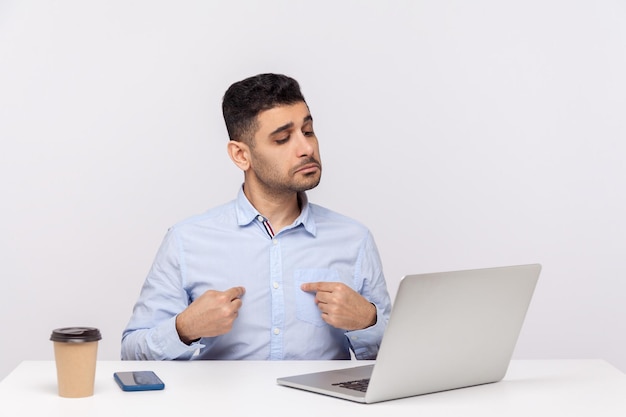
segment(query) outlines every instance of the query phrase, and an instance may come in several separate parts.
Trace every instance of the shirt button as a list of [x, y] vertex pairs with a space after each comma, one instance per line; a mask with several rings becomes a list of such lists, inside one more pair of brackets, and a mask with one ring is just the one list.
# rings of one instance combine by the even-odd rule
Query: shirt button
[[263, 217], [259, 215], [257, 218], [258, 221], [263, 222], [264, 220], [264, 218]]
[[279, 287], [279, 283], [275, 281], [273, 283], [273, 287], [274, 289], [278, 289]]
[[278, 239], [273, 239], [273, 244], [276, 245], [278, 244]]
[[278, 328], [274, 328], [273, 333], [276, 335], [280, 334], [280, 329]]

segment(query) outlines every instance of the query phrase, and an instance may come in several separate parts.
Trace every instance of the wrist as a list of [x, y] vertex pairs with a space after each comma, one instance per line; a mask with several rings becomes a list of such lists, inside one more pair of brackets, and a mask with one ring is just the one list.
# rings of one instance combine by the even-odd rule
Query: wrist
[[371, 310], [373, 310], [372, 317], [367, 326], [363, 328], [368, 328], [374, 326], [377, 322], [377, 309], [375, 305], [376, 304], [370, 303], [371, 307]]
[[181, 341], [182, 342], [187, 345], [191, 345], [192, 343], [196, 342], [201, 338], [190, 337], [186, 331], [186, 327], [184, 322], [184, 318], [181, 313], [176, 316], [175, 323], [176, 330]]

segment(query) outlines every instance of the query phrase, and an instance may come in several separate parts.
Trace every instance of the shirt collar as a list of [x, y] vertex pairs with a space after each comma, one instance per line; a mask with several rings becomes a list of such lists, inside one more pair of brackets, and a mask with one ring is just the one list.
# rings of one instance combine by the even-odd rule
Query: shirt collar
[[[262, 216], [248, 200], [243, 191], [243, 185], [239, 190], [235, 203], [238, 226], [246, 226], [253, 222], [258, 216]], [[286, 228], [287, 229], [295, 228], [301, 225], [305, 228], [305, 230], [313, 236], [316, 236], [316, 225], [313, 217], [311, 213], [311, 209], [306, 192], [299, 192], [298, 196], [301, 206], [301, 212], [292, 225]]]

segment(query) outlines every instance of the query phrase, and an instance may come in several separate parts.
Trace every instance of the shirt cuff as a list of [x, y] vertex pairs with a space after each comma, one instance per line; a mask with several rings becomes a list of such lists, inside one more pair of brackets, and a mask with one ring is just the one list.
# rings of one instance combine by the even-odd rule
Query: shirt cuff
[[151, 342], [156, 351], [160, 352], [160, 356], [164, 359], [176, 359], [184, 357], [187, 358], [191, 357], [197, 350], [205, 346], [198, 341], [187, 345], [181, 341], [176, 329], [176, 315], [161, 324], [155, 329], [156, 331], [152, 333]]
[[349, 343], [357, 359], [366, 360], [376, 359], [384, 331], [385, 328], [383, 322], [384, 320], [380, 313], [380, 309], [376, 306], [377, 312], [377, 319], [375, 324], [367, 328], [359, 330], [349, 331], [345, 333]]

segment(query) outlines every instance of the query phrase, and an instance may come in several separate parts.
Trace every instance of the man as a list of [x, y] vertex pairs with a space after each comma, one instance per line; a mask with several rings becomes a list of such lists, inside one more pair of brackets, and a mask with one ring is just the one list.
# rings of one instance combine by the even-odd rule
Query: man
[[320, 181], [322, 168], [312, 117], [297, 82], [285, 75], [261, 74], [233, 84], [223, 97], [223, 113], [230, 139], [227, 149], [231, 159], [244, 173], [244, 183], [235, 200], [177, 224], [168, 231], [145, 282], [122, 339], [122, 359], [240, 359], [269, 360], [294, 359], [349, 359], [351, 349], [357, 359], [375, 359], [390, 310], [390, 301], [378, 253], [373, 238], [364, 226], [348, 218], [308, 202], [305, 191], [316, 187]]

